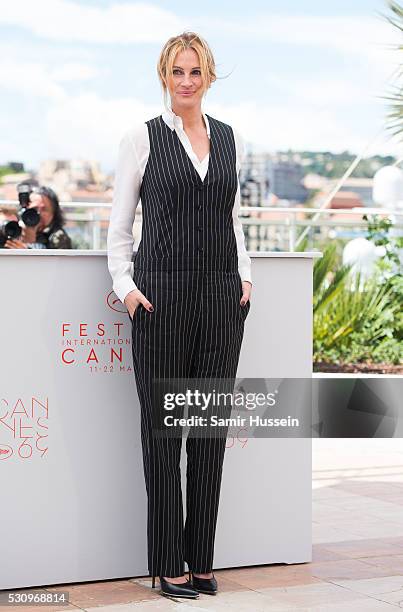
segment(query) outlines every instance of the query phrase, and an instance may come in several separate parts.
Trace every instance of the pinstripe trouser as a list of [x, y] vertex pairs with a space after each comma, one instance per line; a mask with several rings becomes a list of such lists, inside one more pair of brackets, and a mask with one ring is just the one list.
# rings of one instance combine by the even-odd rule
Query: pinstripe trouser
[[241, 306], [242, 284], [238, 271], [214, 270], [149, 270], [134, 268], [134, 282], [155, 308], [150, 313], [139, 303], [134, 313], [132, 324], [133, 367], [141, 409], [141, 434], [145, 480], [148, 503], [147, 521], [148, 567], [150, 575], [177, 576], [184, 574], [184, 560], [193, 572], [204, 573], [213, 569], [214, 542], [224, 455], [226, 444], [226, 437], [187, 437], [186, 522], [183, 526], [183, 517], [180, 463], [182, 437], [158, 438], [152, 436], [152, 414], [151, 387], [153, 378], [220, 377], [235, 380], [244, 329], [244, 324], [250, 305]]

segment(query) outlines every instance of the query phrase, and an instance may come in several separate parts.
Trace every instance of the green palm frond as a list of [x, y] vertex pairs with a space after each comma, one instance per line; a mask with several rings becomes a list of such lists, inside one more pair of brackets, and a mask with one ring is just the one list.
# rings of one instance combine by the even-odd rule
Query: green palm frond
[[332, 270], [335, 268], [337, 260], [336, 245], [331, 243], [324, 249], [322, 258], [316, 259], [314, 264], [313, 275], [313, 290], [315, 294], [319, 291], [327, 276], [330, 270]]
[[[386, 115], [386, 128], [391, 131], [393, 136], [398, 136], [402, 134], [403, 130], [403, 87], [401, 81], [403, 70], [402, 66], [399, 66], [395, 77], [399, 82], [398, 86], [392, 85], [390, 95], [384, 96], [380, 96], [380, 98], [389, 102], [388, 107], [388, 111]], [[386, 3], [392, 15], [386, 14], [381, 14], [384, 19], [403, 34], [403, 7], [395, 0], [386, 0]], [[391, 48], [401, 52], [403, 49], [403, 43], [391, 45]]]
[[[400, 306], [397, 302], [393, 303], [392, 294], [393, 288], [379, 283], [373, 277], [363, 283], [360, 273], [356, 273], [351, 284], [343, 283], [337, 294], [322, 312], [315, 313], [314, 320], [314, 352], [318, 361], [322, 354], [337, 346], [339, 352], [343, 352], [343, 346], [347, 347], [352, 335], [365, 331], [372, 344], [384, 338], [389, 325], [393, 319], [398, 314]], [[362, 350], [363, 352], [371, 347], [364, 346]]]
[[329, 284], [314, 305], [314, 312], [319, 312], [321, 309], [326, 308], [327, 304], [333, 300], [337, 295], [337, 294], [343, 290], [344, 286], [344, 282], [351, 270], [351, 265], [342, 265], [336, 271], [333, 278]]
[[337, 268], [337, 254], [335, 244], [329, 244], [323, 252], [323, 257], [315, 262], [313, 273], [313, 282], [314, 300], [313, 307], [314, 313], [318, 313], [322, 309], [327, 307], [327, 306], [343, 288], [345, 280], [351, 269], [351, 265], [342, 265]]

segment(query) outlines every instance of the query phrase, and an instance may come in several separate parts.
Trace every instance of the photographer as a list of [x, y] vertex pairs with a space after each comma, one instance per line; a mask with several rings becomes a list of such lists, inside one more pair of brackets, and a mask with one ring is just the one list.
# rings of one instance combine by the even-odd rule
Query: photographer
[[42, 186], [35, 189], [30, 195], [30, 201], [27, 208], [36, 208], [39, 213], [40, 217], [39, 223], [32, 227], [23, 226], [21, 238], [8, 239], [5, 243], [3, 247], [12, 249], [19, 248], [37, 248], [60, 249], [72, 249], [72, 244], [71, 239], [63, 228], [65, 222], [58, 198], [56, 194], [51, 188]]

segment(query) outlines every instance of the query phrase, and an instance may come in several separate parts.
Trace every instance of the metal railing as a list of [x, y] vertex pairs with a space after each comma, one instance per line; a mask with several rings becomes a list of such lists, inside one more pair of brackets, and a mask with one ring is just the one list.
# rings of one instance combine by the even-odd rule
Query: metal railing
[[[403, 233], [403, 209], [395, 209], [360, 207], [349, 209], [341, 209], [274, 206], [241, 206], [241, 216], [248, 249], [255, 251], [264, 250], [295, 251], [299, 231], [307, 230], [309, 248], [315, 248], [315, 240], [331, 239], [337, 237], [349, 239], [364, 235], [367, 223], [361, 216], [365, 214], [371, 215], [375, 214], [394, 219], [393, 232]], [[111, 203], [89, 202], [60, 202], [66, 221], [66, 229], [77, 248], [105, 249], [109, 215], [105, 211], [111, 208]], [[134, 236], [139, 238], [142, 214], [140, 201], [136, 211]], [[0, 208], [5, 207], [19, 209], [18, 200], [0, 200]], [[309, 217], [315, 216], [314, 221]]]

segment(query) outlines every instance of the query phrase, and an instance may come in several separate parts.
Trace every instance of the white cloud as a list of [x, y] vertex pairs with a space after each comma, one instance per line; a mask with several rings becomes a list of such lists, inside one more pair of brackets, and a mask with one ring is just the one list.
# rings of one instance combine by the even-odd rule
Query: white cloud
[[336, 152], [347, 150], [354, 153], [360, 153], [381, 130], [381, 134], [368, 150], [367, 156], [378, 153], [389, 154], [402, 154], [402, 146], [395, 140], [391, 139], [386, 130], [382, 130], [383, 120], [371, 126], [370, 132], [366, 125], [358, 126], [353, 132], [350, 120], [343, 121], [343, 116], [331, 109], [318, 110], [309, 105], [296, 107], [293, 101], [280, 105], [262, 105], [253, 101], [230, 106], [215, 104], [209, 106], [211, 115], [223, 120], [237, 128], [249, 146], [253, 145], [257, 150], [272, 152], [289, 148], [299, 150], [328, 150]]
[[[206, 102], [207, 112], [237, 127], [247, 141], [269, 151], [286, 148], [340, 151], [346, 149], [359, 152], [380, 127], [382, 111], [375, 108], [374, 96], [385, 94], [385, 83], [397, 62], [397, 55], [382, 45], [396, 40], [397, 34], [392, 26], [375, 17], [272, 15], [265, 13], [245, 18], [228, 16], [224, 21], [211, 16], [194, 20], [192, 28], [203, 32], [207, 39], [225, 35], [228, 45], [243, 40], [245, 45], [234, 50], [235, 62], [241, 55], [253, 62], [253, 52], [263, 53], [270, 47], [271, 55], [267, 54], [267, 73], [262, 80], [263, 88], [252, 100], [228, 105]], [[140, 100], [123, 98], [104, 99], [92, 91], [72, 96], [66, 91], [70, 81], [87, 81], [107, 69], [94, 63], [80, 61], [81, 51], [76, 61], [58, 62], [56, 67], [50, 67], [50, 62], [19, 61], [17, 53], [8, 45], [8, 56], [14, 59], [0, 61], [0, 77], [3, 87], [18, 94], [49, 99], [45, 116], [40, 118], [41, 126], [45, 121], [47, 138], [40, 153], [41, 157], [81, 157], [98, 159], [108, 169], [114, 166], [119, 136], [134, 122], [155, 116], [161, 112], [162, 105], [149, 104]], [[34, 4], [25, 0], [13, 0], [0, 15], [0, 24], [18, 26], [48, 41], [72, 42], [113, 44], [160, 43], [189, 25], [171, 11], [150, 4], [116, 2], [106, 7], [84, 6], [65, 0], [41, 0]], [[286, 77], [277, 69], [274, 51], [278, 47], [280, 54], [285, 48], [289, 59], [289, 50], [310, 47], [317, 49], [317, 65], [294, 67], [291, 58]], [[387, 141], [385, 130], [385, 141], [379, 141], [372, 153], [398, 151], [397, 142]], [[334, 72], [323, 72], [330, 50], [334, 66], [334, 51], [340, 53], [340, 62]], [[54, 45], [70, 52], [77, 48], [77, 44]], [[365, 111], [372, 109], [362, 121], [359, 112], [360, 104]], [[248, 41], [258, 42], [250, 53], [247, 45]], [[239, 90], [239, 99], [252, 94]], [[31, 153], [36, 166], [38, 150]], [[270, 85], [275, 87], [275, 97], [270, 95]], [[21, 154], [29, 155], [29, 143]], [[98, 47], [86, 47], [95, 53]], [[357, 120], [352, 128], [354, 116]]]
[[[294, 48], [298, 54], [298, 47], [318, 49], [320, 64], [326, 63], [327, 55], [336, 51], [342, 56], [346, 70], [354, 66], [357, 59], [368, 65], [370, 69], [380, 71], [386, 79], [395, 67], [401, 63], [400, 54], [388, 47], [393, 44], [400, 44], [400, 36], [398, 30], [377, 15], [369, 16], [356, 16], [334, 15], [323, 16], [307, 15], [272, 15], [267, 12], [237, 19], [230, 17], [224, 21], [213, 16], [198, 20], [199, 25], [212, 33], [223, 34], [236, 40], [251, 40], [256, 43], [263, 43], [279, 45], [279, 54], [285, 47]], [[268, 53], [267, 58], [269, 69], [276, 70], [276, 57]]]
[[243, 16], [237, 20], [229, 18], [225, 23], [213, 16], [206, 21], [213, 30], [224, 26], [224, 31], [236, 36], [245, 35], [252, 39], [260, 41], [265, 40], [280, 44], [297, 45], [329, 48], [336, 48], [345, 53], [358, 53], [366, 55], [368, 46], [390, 43], [399, 40], [398, 30], [377, 15], [369, 16], [358, 15], [354, 16], [338, 15], [325, 15], [271, 14], [266, 12], [259, 14], [254, 14], [249, 18]]
[[288, 79], [273, 71], [266, 76], [265, 83], [267, 94], [270, 98], [270, 90], [274, 89], [276, 93], [276, 97], [282, 97], [287, 100], [293, 99], [297, 108], [301, 104], [309, 104], [316, 108], [321, 106], [326, 108], [345, 107], [350, 107], [356, 104], [367, 104], [369, 95], [368, 88], [368, 82], [367, 78], [361, 86], [359, 80], [351, 81], [346, 78], [344, 79], [338, 75], [322, 77], [313, 75]]
[[[79, 41], [90, 44], [125, 44], [162, 43], [169, 37], [185, 29], [200, 30], [208, 41], [210, 36], [225, 37], [236, 41], [265, 43], [275, 45], [318, 48], [322, 61], [326, 59], [326, 53], [336, 51], [343, 55], [347, 67], [350, 61], [358, 60], [369, 64], [372, 70], [380, 71], [387, 79], [396, 64], [400, 64], [400, 57], [386, 47], [391, 44], [400, 42], [399, 31], [377, 14], [367, 16], [275, 14], [269, 12], [251, 13], [250, 17], [243, 15], [233, 16], [229, 13], [225, 19], [216, 16], [212, 13], [205, 17], [200, 9], [200, 17], [189, 18], [152, 3], [142, 2], [114, 2], [104, 7], [83, 5], [67, 0], [41, 0], [35, 3], [30, 0], [12, 0], [0, 14], [0, 24], [21, 27], [41, 38], [62, 41]], [[275, 68], [275, 58], [268, 58]]]
[[137, 123], [158, 115], [161, 111], [161, 106], [149, 104], [139, 100], [123, 98], [103, 99], [93, 92], [89, 92], [85, 94], [66, 98], [51, 107], [46, 117], [45, 137], [44, 144], [46, 151], [45, 158], [82, 158], [99, 160], [106, 169], [112, 169], [115, 164], [119, 140], [127, 129]]
[[[213, 104], [205, 102], [205, 109], [209, 114], [234, 126], [241, 134], [248, 145], [253, 144], [256, 149], [273, 152], [278, 149], [291, 148], [309, 150], [324, 150], [360, 152], [369, 142], [381, 127], [381, 122], [373, 126], [373, 131], [369, 133], [363, 129], [353, 132], [347, 122], [330, 110], [317, 111], [309, 106], [303, 106], [296, 111], [293, 103], [277, 106], [265, 106], [252, 102], [230, 105]], [[99, 160], [105, 169], [109, 170], [114, 168], [119, 140], [125, 131], [134, 124], [159, 115], [162, 111], [162, 104], [148, 104], [140, 100], [124, 98], [103, 100], [94, 92], [57, 101], [49, 111], [46, 120], [45, 157], [66, 158], [79, 157]], [[386, 153], [402, 154], [401, 146], [389, 139], [385, 131], [384, 135], [376, 141], [367, 154]]]
[[34, 62], [4, 59], [0, 61], [0, 81], [4, 89], [22, 95], [33, 97], [55, 99], [64, 99], [65, 95], [64, 89], [58, 82], [82, 81], [90, 79], [98, 75], [100, 71], [92, 65], [75, 62], [61, 64], [55, 68], [51, 68], [40, 62]]
[[39, 37], [62, 41], [83, 41], [89, 43], [112, 43], [119, 44], [160, 42], [182, 28], [184, 24], [182, 19], [176, 16], [173, 12], [145, 2], [130, 3], [124, 2], [117, 2], [106, 7], [84, 6], [68, 0], [40, 0], [34, 3], [30, 0], [13, 0], [7, 4], [7, 9], [0, 12], [0, 24], [20, 27], [28, 30]]
[[57, 100], [65, 97], [64, 89], [56, 83], [49, 70], [42, 63], [14, 61], [5, 59], [0, 62], [0, 81], [4, 89], [14, 92], [20, 95], [40, 97], [48, 98]]
[[[72, 96], [66, 95], [52, 98], [40, 125], [31, 125], [31, 131], [25, 132], [23, 150], [18, 148], [18, 140], [13, 139], [1, 153], [6, 158], [20, 159], [36, 168], [41, 160], [51, 158], [67, 159], [81, 158], [98, 160], [107, 172], [115, 167], [119, 140], [127, 129], [137, 123], [159, 115], [163, 108], [162, 102], [151, 104], [138, 99], [118, 98], [104, 99], [94, 92], [89, 92]], [[223, 104], [206, 101], [203, 109], [210, 115], [228, 123], [238, 130], [249, 147], [259, 150], [273, 152], [279, 149], [328, 150], [338, 152], [346, 149], [354, 153], [360, 153], [382, 126], [382, 120], [371, 125], [371, 133], [364, 124], [351, 129], [351, 122], [332, 109], [318, 110], [307, 103], [296, 108], [293, 99], [283, 104], [267, 104], [251, 101], [238, 104]], [[388, 154], [403, 155], [402, 145], [389, 138], [385, 130], [383, 136], [375, 142], [366, 154]], [[40, 141], [37, 137], [39, 129], [41, 134]]]
[[56, 81], [66, 82], [71, 81], [82, 81], [91, 79], [99, 75], [101, 71], [90, 65], [77, 62], [71, 62], [69, 63], [65, 63], [50, 71], [50, 77]]

